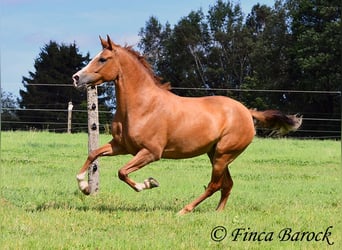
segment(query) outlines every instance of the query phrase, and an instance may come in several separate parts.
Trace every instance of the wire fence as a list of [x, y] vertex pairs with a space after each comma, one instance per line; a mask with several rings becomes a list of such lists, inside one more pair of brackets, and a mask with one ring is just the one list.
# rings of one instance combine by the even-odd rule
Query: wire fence
[[[290, 93], [293, 94], [318, 95], [328, 95], [333, 97], [340, 105], [338, 110], [334, 113], [329, 113], [303, 112], [300, 110], [286, 110], [290, 113], [301, 113], [303, 116], [303, 124], [298, 131], [288, 136], [293, 137], [319, 139], [341, 139], [341, 91], [322, 91], [310, 90], [306, 91], [286, 90], [266, 90], [244, 89], [219, 89], [197, 88], [189, 88], [173, 87], [172, 90], [176, 90], [178, 94], [184, 91], [196, 91], [205, 95], [212, 94], [210, 95], [223, 94], [228, 95], [233, 92], [247, 93], [278, 94]], [[38, 125], [45, 130], [57, 132], [67, 132], [68, 103], [65, 103], [65, 109], [48, 108], [49, 104], [46, 105], [47, 108], [32, 108], [2, 107], [2, 129], [14, 129], [18, 128], [22, 130], [36, 130]], [[72, 120], [72, 131], [75, 132], [87, 131], [88, 127], [86, 116], [87, 109], [76, 109], [72, 111], [73, 122]], [[106, 119], [101, 121], [101, 117], [108, 117], [114, 114], [109, 111], [99, 111], [100, 122], [99, 127], [101, 132], [110, 132], [110, 119]], [[72, 87], [71, 84], [31, 84], [29, 85], [59, 87]], [[19, 113], [26, 116], [24, 122], [9, 115]], [[55, 117], [50, 120], [44, 118], [45, 114], [50, 114], [52, 113], [58, 114], [60, 121]], [[267, 136], [269, 131], [263, 129], [259, 130], [259, 135]], [[75, 117], [83, 116], [84, 123], [75, 121]], [[10, 114], [3, 117], [4, 113]]]

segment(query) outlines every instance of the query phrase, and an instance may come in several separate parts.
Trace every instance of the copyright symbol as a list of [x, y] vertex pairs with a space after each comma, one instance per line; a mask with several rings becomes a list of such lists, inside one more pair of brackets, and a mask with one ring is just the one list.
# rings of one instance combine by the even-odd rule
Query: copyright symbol
[[225, 238], [227, 234], [227, 229], [223, 226], [216, 226], [211, 232], [211, 239], [214, 241], [219, 242], [225, 239]]

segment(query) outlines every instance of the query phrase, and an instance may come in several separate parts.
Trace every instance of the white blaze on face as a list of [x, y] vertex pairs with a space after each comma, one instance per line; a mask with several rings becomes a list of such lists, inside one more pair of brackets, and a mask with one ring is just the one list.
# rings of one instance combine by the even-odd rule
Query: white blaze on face
[[84, 76], [84, 75], [87, 71], [90, 66], [93, 62], [93, 61], [98, 60], [99, 57], [102, 52], [99, 52], [86, 66], [73, 75], [73, 83], [76, 88], [81, 81], [82, 84], [82, 79], [86, 78]]

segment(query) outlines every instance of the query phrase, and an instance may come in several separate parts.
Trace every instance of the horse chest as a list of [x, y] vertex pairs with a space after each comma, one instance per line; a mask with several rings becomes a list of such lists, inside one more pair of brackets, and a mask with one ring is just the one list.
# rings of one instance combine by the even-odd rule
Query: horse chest
[[127, 150], [130, 154], [134, 154], [142, 148], [149, 139], [149, 134], [148, 136], [149, 130], [144, 126], [142, 126], [142, 124], [138, 122], [134, 123], [131, 123], [128, 121], [123, 122], [119, 121], [114, 121], [112, 124], [112, 134], [114, 141]]

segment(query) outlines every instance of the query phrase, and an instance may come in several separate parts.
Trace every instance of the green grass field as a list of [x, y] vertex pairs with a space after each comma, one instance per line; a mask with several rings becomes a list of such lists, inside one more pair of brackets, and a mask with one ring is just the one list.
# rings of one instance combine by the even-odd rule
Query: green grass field
[[[0, 206], [1, 226], [0, 249], [342, 249], [341, 182], [341, 142], [285, 139], [255, 139], [249, 147], [230, 167], [234, 183], [232, 194], [224, 212], [218, 213], [214, 211], [219, 199], [219, 193], [214, 195], [199, 206], [193, 213], [178, 217], [177, 212], [185, 205], [202, 193], [210, 178], [211, 168], [206, 156], [184, 160], [162, 160], [152, 164], [131, 175], [134, 180], [141, 181], [152, 175], [160, 184], [159, 188], [136, 193], [117, 178], [117, 171], [131, 156], [100, 158], [100, 192], [95, 196], [85, 196], [79, 192], [75, 176], [87, 156], [87, 134], [58, 134], [43, 132], [1, 132], [1, 193]], [[112, 138], [107, 135], [101, 135], [101, 145]], [[216, 226], [223, 226], [226, 230], [219, 228], [213, 231]], [[301, 241], [302, 233], [295, 232], [307, 232]], [[284, 235], [285, 230], [293, 232]]]

